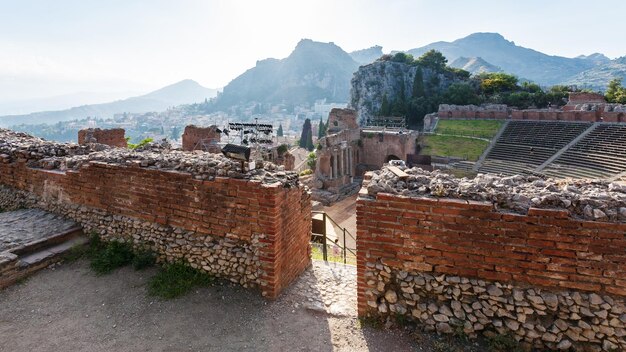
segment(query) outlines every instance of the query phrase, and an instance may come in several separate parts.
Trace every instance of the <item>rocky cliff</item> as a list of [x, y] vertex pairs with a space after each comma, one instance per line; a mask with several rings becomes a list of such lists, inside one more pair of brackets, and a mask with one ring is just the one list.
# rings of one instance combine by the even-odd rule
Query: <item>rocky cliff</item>
[[344, 102], [348, 100], [350, 87], [349, 82], [353, 72], [357, 69], [358, 63], [351, 58], [349, 54], [333, 43], [322, 43], [303, 38], [297, 45], [293, 52], [285, 59], [269, 59], [258, 61], [256, 66], [250, 69], [229, 83], [218, 98], [216, 102], [218, 109], [241, 103], [247, 103], [252, 101], [270, 103], [278, 103], [283, 102], [296, 104], [305, 103], [312, 103], [318, 99], [326, 99], [332, 102]]
[[[391, 103], [401, 100], [409, 103], [413, 98], [423, 100], [435, 96], [440, 96], [453, 83], [459, 80], [452, 72], [435, 72], [431, 69], [412, 64], [390, 61], [379, 60], [370, 64], [362, 66], [356, 71], [351, 81], [350, 102], [350, 107], [357, 111], [359, 125], [365, 125], [370, 118], [379, 115], [384, 99]], [[421, 75], [422, 87], [415, 87], [416, 75]]]

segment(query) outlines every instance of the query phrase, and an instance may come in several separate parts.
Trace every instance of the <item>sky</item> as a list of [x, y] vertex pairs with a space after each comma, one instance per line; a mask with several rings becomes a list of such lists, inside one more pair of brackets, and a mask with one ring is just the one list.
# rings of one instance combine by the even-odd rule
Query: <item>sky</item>
[[626, 11], [626, 1], [621, 0], [593, 2], [574, 0], [438, 0], [249, 0], [0, 0], [0, 102], [88, 92], [116, 93], [121, 96], [147, 92], [184, 79], [192, 79], [209, 88], [220, 88], [263, 58], [286, 58], [301, 38], [335, 43], [348, 52], [381, 44], [385, 52], [415, 48], [437, 41], [451, 41], [476, 32], [497, 32], [517, 44], [550, 54], [569, 57], [600, 52], [612, 58], [626, 55], [626, 40], [623, 35], [623, 15]]

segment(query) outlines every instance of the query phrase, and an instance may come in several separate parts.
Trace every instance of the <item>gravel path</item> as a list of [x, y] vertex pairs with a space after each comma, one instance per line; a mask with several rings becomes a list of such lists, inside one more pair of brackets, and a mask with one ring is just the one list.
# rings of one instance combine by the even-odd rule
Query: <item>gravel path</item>
[[266, 301], [256, 292], [224, 284], [197, 290], [179, 299], [167, 301], [147, 296], [146, 282], [156, 269], [138, 272], [126, 267], [106, 276], [96, 277], [90, 270], [86, 261], [80, 261], [44, 270], [23, 283], [0, 292], [0, 351], [282, 351], [405, 351], [422, 350], [413, 339], [401, 330], [386, 331], [367, 327], [361, 328], [355, 316], [356, 308], [354, 283], [343, 281], [354, 274], [354, 268], [318, 262], [276, 301]]
[[4, 212], [0, 213], [0, 252], [6, 251], [24, 244], [53, 235], [61, 233], [77, 226], [75, 222], [64, 218], [60, 216], [37, 209], [22, 209], [20, 210]]

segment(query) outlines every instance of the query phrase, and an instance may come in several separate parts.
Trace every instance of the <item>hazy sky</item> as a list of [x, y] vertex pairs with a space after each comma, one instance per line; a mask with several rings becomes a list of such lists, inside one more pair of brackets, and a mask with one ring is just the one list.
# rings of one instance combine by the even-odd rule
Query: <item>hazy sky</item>
[[194, 79], [208, 87], [221, 87], [263, 58], [287, 56], [301, 38], [336, 43], [347, 51], [382, 45], [384, 51], [409, 49], [440, 40], [450, 41], [475, 32], [498, 32], [517, 44], [551, 54], [571, 57], [600, 51], [611, 58], [626, 55], [623, 19], [626, 8], [626, 1], [530, 0], [455, 0], [451, 1], [357, 0], [288, 0], [284, 1], [188, 0], [0, 0], [0, 94], [5, 100], [65, 94], [80, 91], [148, 91], [187, 78]]

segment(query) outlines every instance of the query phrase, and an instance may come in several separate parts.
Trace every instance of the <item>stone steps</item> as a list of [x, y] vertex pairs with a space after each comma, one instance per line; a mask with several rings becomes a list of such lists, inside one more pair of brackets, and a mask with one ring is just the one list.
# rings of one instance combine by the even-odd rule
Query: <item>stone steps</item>
[[86, 244], [88, 240], [83, 234], [82, 227], [74, 227], [66, 231], [33, 241], [7, 251], [0, 253], [0, 289], [7, 287], [24, 278], [50, 265], [60, 261], [65, 253], [73, 247]]

